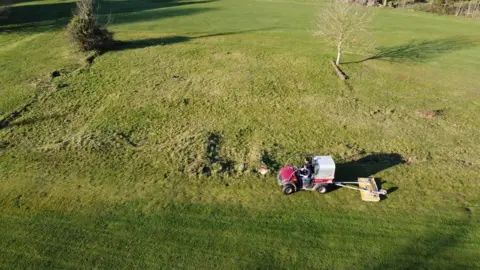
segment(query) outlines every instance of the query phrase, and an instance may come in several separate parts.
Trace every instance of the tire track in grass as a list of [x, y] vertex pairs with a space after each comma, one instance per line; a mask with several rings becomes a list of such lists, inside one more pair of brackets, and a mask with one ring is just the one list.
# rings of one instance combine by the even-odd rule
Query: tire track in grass
[[[62, 250], [72, 250], [76, 253], [86, 253], [85, 251], [92, 249], [92, 246], [97, 246], [96, 243], [91, 241], [93, 239], [109, 239], [119, 237], [128, 242], [128, 238], [123, 234], [119, 233], [109, 233], [104, 230], [93, 229], [93, 231], [102, 234], [101, 238], [97, 237], [100, 235], [93, 235], [81, 242], [73, 242], [57, 239], [53, 242], [44, 234], [38, 234], [39, 236], [44, 235], [39, 239], [34, 239], [27, 236], [21, 239], [15, 239], [17, 243], [19, 242], [23, 243], [27, 246], [32, 244], [37, 244], [40, 248], [44, 250], [48, 247], [53, 247], [58, 248], [60, 254]], [[174, 239], [168, 239], [161, 237], [161, 239], [147, 239], [135, 246], [138, 247], [151, 247], [147, 249], [150, 250], [158, 246], [158, 242], [162, 242], [164, 247], [170, 247], [174, 246], [179, 250], [190, 250], [190, 253], [199, 253], [197, 249], [191, 245], [188, 240], [195, 239], [195, 236], [198, 236], [198, 230], [191, 230], [187, 228], [157, 228], [149, 226], [143, 231], [153, 231], [155, 235], [165, 235], [173, 234], [178, 236]], [[112, 260], [121, 263], [126, 260], [133, 264], [137, 261], [128, 257], [131, 255], [132, 251], [124, 251], [112, 248], [101, 246], [102, 252], [106, 252], [108, 256], [108, 260]], [[230, 258], [224, 252], [208, 252], [203, 249], [200, 253], [202, 257], [209, 256], [207, 257], [217, 258], [221, 257], [226, 258]], [[89, 229], [76, 228], [69, 225], [75, 225], [74, 223], [60, 222], [65, 224], [59, 229], [68, 228], [70, 231], [73, 227], [78, 233], [78, 235], [88, 235]], [[155, 266], [155, 259], [149, 260], [141, 260], [151, 266]], [[184, 243], [178, 243], [178, 238], [179, 234], [182, 238]], [[12, 253], [17, 253], [23, 255], [33, 255], [30, 253], [20, 253], [15, 251]], [[52, 256], [52, 259], [60, 258], [59, 253], [55, 256]], [[44, 222], [43, 224], [47, 225], [51, 224], [51, 222]], [[35, 225], [42, 224], [36, 221]], [[31, 256], [28, 256], [34, 259], [38, 259]], [[42, 259], [47, 260], [48, 258]], [[54, 220], [58, 222], [59, 220]], [[210, 232], [210, 230], [205, 231]], [[1, 238], [8, 239], [4, 237]]]
[[[198, 228], [190, 229], [187, 227], [169, 229], [148, 227], [148, 231], [153, 231], [155, 235], [167, 235], [172, 234], [178, 236], [174, 239], [162, 237], [161, 240], [163, 246], [174, 247], [179, 250], [190, 250], [190, 254], [195, 253], [201, 254], [203, 257], [207, 256], [213, 258], [230, 258], [220, 251], [209, 251], [201, 250], [201, 252], [190, 244], [191, 240], [195, 238], [199, 233]], [[36, 243], [43, 247], [47, 246], [71, 249], [73, 249], [78, 252], [87, 250], [87, 247], [76, 245], [67, 241], [60, 241], [58, 240], [53, 243], [47, 237], [36, 240], [31, 238], [27, 239], [21, 239], [20, 241], [26, 244]], [[116, 254], [120, 254], [124, 258], [130, 254], [130, 252], [121, 252], [117, 251], [113, 248], [107, 248], [103, 247], [102, 249], [107, 251], [111, 258], [119, 262], [121, 258]], [[149, 240], [140, 242], [138, 246], [148, 246], [153, 248], [157, 246], [159, 241], [149, 239]], [[108, 240], [112, 236], [119, 236], [119, 234], [109, 234], [101, 230], [92, 230], [95, 232], [99, 232], [105, 236], [104, 238]], [[200, 234], [208, 234], [215, 233], [215, 230], [204, 228], [200, 230]], [[79, 230], [78, 235], [88, 235], [89, 229], [74, 228]], [[65, 224], [61, 227], [72, 229], [72, 225], [76, 224], [68, 224], [68, 222], [60, 222]], [[245, 263], [251, 263], [247, 260], [240, 260]], [[44, 222], [45, 225], [51, 224], [51, 222]], [[182, 240], [180, 244], [179, 241], [178, 235]], [[268, 237], [264, 236], [264, 240], [268, 240]], [[85, 243], [88, 247], [87, 240], [82, 243]], [[129, 259], [130, 262], [134, 262], [134, 260]], [[123, 234], [120, 238], [125, 238]], [[34, 223], [39, 224], [39, 221]]]
[[[4, 249], [0, 247], [0, 255], [1, 253], [8, 254], [14, 254], [18, 257], [20, 257], [24, 258], [24, 260], [21, 260], [25, 262], [25, 260], [26, 259], [34, 261], [39, 261], [46, 262], [47, 265], [50, 265], [52, 261], [53, 260], [62, 266], [67, 266], [71, 268], [74, 268], [78, 265], [71, 264], [64, 260], [59, 260], [56, 258], [52, 258], [36, 254], [32, 254], [18, 251], [11, 249]], [[2, 268], [5, 269], [12, 269], [12, 268], [11, 264], [9, 267]]]
[[[40, 245], [40, 250], [46, 246], [57, 247], [58, 250], [77, 250], [82, 251], [81, 257], [95, 257], [97, 252], [105, 252], [102, 264], [128, 262], [134, 265], [136, 261], [129, 257], [145, 254], [145, 251], [150, 251], [148, 259], [141, 257], [144, 264], [155, 265], [160, 256], [176, 265], [181, 265], [184, 258], [178, 251], [185, 251], [194, 258], [202, 258], [213, 261], [220, 258], [225, 259], [224, 263], [230, 263], [232, 258], [223, 254], [237, 250], [237, 255], [233, 261], [245, 265], [256, 262], [258, 258], [249, 256], [247, 250], [240, 248], [246, 246], [259, 250], [265, 254], [271, 254], [271, 246], [280, 241], [288, 247], [307, 247], [318, 242], [333, 242], [331, 247], [340, 247], [339, 243], [351, 243], [342, 247], [342, 250], [354, 251], [358, 249], [355, 244], [359, 237], [369, 243], [374, 243], [379, 235], [386, 234], [393, 238], [400, 238], [402, 241], [393, 241], [395, 246], [407, 246], [416, 237], [422, 238], [422, 230], [427, 222], [413, 222], [420, 226], [412, 226], [411, 222], [404, 228], [408, 231], [397, 230], [390, 226], [381, 226], [378, 231], [362, 233], [361, 226], [369, 218], [353, 217], [344, 219], [340, 213], [326, 224], [321, 222], [324, 218], [316, 218], [308, 213], [305, 217], [305, 222], [300, 220], [300, 223], [314, 229], [309, 235], [322, 235], [324, 238], [303, 236], [300, 232], [296, 231], [287, 242], [283, 242], [283, 232], [299, 225], [295, 217], [272, 219], [271, 215], [261, 217], [255, 216], [244, 220], [223, 211], [217, 218], [205, 213], [191, 213], [185, 207], [182, 213], [173, 210], [164, 215], [144, 218], [130, 218], [101, 216], [88, 222], [94, 227], [84, 228], [73, 219], [68, 220], [56, 218], [28, 218], [25, 223], [27, 234], [19, 241], [27, 247], [32, 240]], [[453, 231], [458, 222], [450, 220], [438, 224], [433, 232], [442, 231]], [[25, 219], [19, 216], [5, 216], [4, 223], [9, 223], [18, 227], [18, 223]], [[65, 239], [74, 239], [70, 242], [56, 239], [56, 235], [65, 235], [62, 231], [73, 232]], [[53, 224], [58, 224], [49, 235], [41, 233]], [[123, 251], [122, 244], [119, 240], [129, 244], [128, 251]], [[206, 246], [215, 246], [215, 250], [201, 248]], [[332, 250], [333, 254], [341, 256], [341, 252]], [[44, 235], [38, 240], [29, 238]], [[104, 226], [111, 229], [99, 229], [98, 226]], [[377, 249], [388, 246], [381, 243]], [[75, 240], [73, 236], [78, 236], [83, 239]], [[339, 225], [333, 229], [329, 224]], [[87, 250], [92, 250], [94, 254], [90, 255]], [[11, 231], [4, 231], [12, 237]], [[40, 230], [30, 231], [39, 226]], [[413, 237], [405, 238], [412, 233]], [[141, 238], [149, 234], [151, 237]], [[60, 257], [62, 251], [55, 256]], [[250, 258], [243, 261], [244, 256]], [[421, 248], [428, 244], [426, 241]], [[154, 249], [158, 253], [151, 253]], [[375, 222], [368, 223], [373, 226]], [[400, 223], [396, 228], [402, 227]], [[405, 256], [411, 256], [408, 252]]]
[[[24, 246], [30, 246], [34, 245], [36, 246], [35, 250], [41, 250], [45, 251], [49, 247], [54, 248], [54, 250], [58, 250], [57, 254], [49, 257], [57, 262], [68, 263], [57, 258], [61, 258], [60, 253], [67, 251], [72, 251], [76, 254], [82, 254], [79, 260], [90, 254], [88, 251], [92, 251], [92, 246], [98, 246], [91, 240], [97, 240], [102, 239], [108, 240], [112, 239], [111, 234], [105, 233], [105, 237], [101, 238], [92, 235], [89, 239], [84, 239], [84, 241], [71, 241], [65, 240], [63, 241], [57, 237], [53, 243], [52, 238], [45, 234], [43, 238], [37, 239], [28, 236], [20, 239], [18, 238], [13, 238], [14, 242], [24, 244]], [[136, 261], [130, 258], [131, 252], [113, 248], [108, 248], [100, 244], [100, 249], [96, 250], [106, 254], [110, 260], [116, 261], [123, 264], [126, 261], [133, 263]], [[0, 248], [2, 250], [23, 255], [33, 255], [29, 252], [18, 252], [13, 249], [4, 249]], [[3, 235], [2, 239], [7, 242], [8, 236]], [[88, 229], [83, 231], [83, 235], [88, 235]], [[153, 262], [149, 262], [150, 266], [154, 266]], [[128, 242], [126, 238], [124, 242]], [[146, 246], [144, 242], [142, 246]], [[33, 259], [37, 259], [31, 256]]]
[[[204, 251], [200, 252], [197, 248], [190, 245], [191, 239], [195, 239], [195, 236], [198, 236], [198, 230], [191, 231], [191, 234], [185, 234], [184, 230], [181, 229], [170, 232], [178, 236], [179, 234], [181, 239], [177, 237], [174, 239], [162, 239], [163, 246], [174, 247], [174, 249], [183, 250], [188, 250], [190, 254], [201, 254], [203, 258], [206, 256], [210, 258], [220, 258], [218, 257], [227, 258], [221, 251], [216, 251], [206, 252]], [[153, 242], [154, 244], [152, 246], [152, 241], [143, 241], [137, 246], [149, 247], [156, 247], [158, 242]], [[111, 252], [108, 252], [109, 258], [110, 260], [119, 261], [120, 258], [118, 256], [119, 252], [113, 252], [113, 256]], [[46, 243], [48, 245], [54, 245], [56, 244]], [[80, 250], [85, 250], [88, 248], [82, 248]], [[242, 242], [242, 245], [249, 243]], [[29, 242], [26, 238], [25, 242], [27, 243]], [[133, 262], [133, 260], [129, 260], [127, 261]], [[168, 255], [169, 258], [173, 255]], [[373, 236], [371, 240], [374, 240]], [[64, 247], [61, 244], [60, 247]], [[124, 252], [120, 252], [121, 255]], [[355, 249], [352, 247], [353, 251]], [[105, 251], [105, 248], [102, 249]], [[256, 239], [256, 241], [260, 239]], [[181, 243], [179, 243], [179, 239]]]
[[36, 34], [29, 36], [17, 41], [10, 44], [2, 48], [0, 48], [0, 53], [3, 53], [8, 52], [25, 43], [27, 43], [45, 34], [46, 33], [38, 33], [40, 34]]
[[[56, 70], [50, 74], [48, 78], [39, 79], [35, 86], [35, 91], [33, 96], [30, 101], [25, 104], [21, 107], [3, 116], [0, 120], [0, 130], [10, 126], [10, 124], [30, 111], [32, 107], [44, 101], [61, 88], [61, 86], [55, 84], [54, 79], [58, 77], [63, 75], [67, 75], [73, 71], [69, 71], [64, 73], [60, 73], [60, 71]], [[86, 68], [84, 67], [80, 67], [79, 69]], [[87, 64], [87, 69], [89, 66]]]
[[30, 108], [36, 104], [39, 100], [39, 96], [38, 93], [35, 93], [34, 96], [31, 101], [26, 104], [19, 109], [16, 110], [12, 112], [5, 117], [1, 119], [0, 120], [0, 129], [6, 128], [6, 127], [10, 126], [10, 123], [21, 117], [26, 113], [30, 111]]
[[81, 141], [83, 135], [85, 135], [87, 131], [91, 126], [94, 121], [100, 116], [101, 116], [106, 109], [110, 106], [115, 103], [118, 99], [120, 95], [118, 92], [115, 92], [101, 98], [101, 103], [93, 113], [81, 127], [73, 134], [68, 135], [66, 138], [57, 143], [43, 145], [37, 149], [43, 150], [60, 149], [58, 148], [66, 147], [77, 142]]
[[[111, 235], [111, 233], [106, 233], [104, 229], [85, 229], [78, 227], [75, 223], [52, 218], [44, 218], [34, 223], [47, 225], [52, 223], [63, 224], [58, 228], [74, 228], [82, 233], [88, 230], [94, 232], [106, 235], [106, 234]], [[180, 219], [173, 217], [169, 217], [169, 219], [184, 226], [191, 225], [205, 227], [205, 222], [211, 219], [206, 217], [197, 215], [188, 215], [182, 214]], [[361, 224], [365, 225], [365, 221], [353, 219], [348, 221], [343, 228], [348, 230], [357, 228]], [[221, 223], [222, 225], [230, 227], [242, 222], [242, 220], [227, 217]], [[292, 223], [293, 221], [276, 220], [273, 222], [267, 222], [272, 225], [285, 224], [283, 229], [277, 227], [277, 231], [281, 232], [289, 226], [288, 223]], [[412, 227], [423, 227], [424, 222], [417, 222], [417, 226], [409, 222], [409, 227], [406, 229], [412, 229], [406, 231], [405, 234], [408, 235], [415, 231]], [[25, 220], [17, 216], [8, 216], [10, 221], [14, 224], [16, 218], [18, 221]], [[340, 223], [340, 220], [346, 221], [345, 219], [332, 217], [328, 219], [334, 223]], [[318, 223], [313, 220], [310, 222], [305, 222], [310, 227], [315, 227]], [[116, 223], [130, 221], [129, 219], [115, 218]], [[455, 224], [441, 224], [447, 227]], [[260, 225], [260, 231], [264, 232], [271, 231], [271, 230], [264, 231]], [[384, 228], [387, 229], [393, 229], [390, 225]], [[260, 224], [262, 224], [266, 221], [259, 220]], [[107, 225], [110, 223], [106, 223], [103, 225]], [[341, 232], [336, 234], [341, 235]], [[218, 225], [220, 223], [214, 222]], [[267, 219], [271, 221], [271, 218]], [[166, 217], [161, 219], [168, 218]]]
[[[90, 235], [89, 232], [92, 231], [97, 233], [97, 235], [93, 235], [81, 243], [65, 241], [58, 239], [53, 243], [46, 234], [37, 234], [45, 237], [36, 240], [31, 238], [16, 239], [17, 244], [19, 242], [25, 243], [26, 246], [36, 243], [43, 249], [46, 247], [56, 247], [61, 249], [59, 250], [70, 249], [81, 252], [91, 249], [91, 246], [96, 244], [90, 240], [94, 239], [99, 239], [99, 235], [103, 239], [120, 238], [128, 242], [128, 238], [122, 233], [110, 233], [105, 230], [94, 229], [90, 228], [86, 229], [77, 227], [75, 223], [71, 223], [56, 219], [50, 219], [47, 221], [41, 222], [35, 221], [35, 225], [39, 224], [48, 225], [52, 224], [52, 221], [57, 223], [63, 223], [59, 230], [65, 229], [77, 231], [77, 235]], [[197, 251], [187, 240], [184, 244], [178, 243], [178, 237], [175, 239], [167, 239], [162, 237], [161, 239], [148, 239], [139, 243], [138, 247], [149, 247], [153, 248], [159, 245], [158, 244], [159, 240], [163, 243], [163, 246], [177, 246], [178, 250], [190, 249], [193, 254]], [[170, 234], [183, 235], [185, 240], [194, 239], [198, 234], [198, 230], [188, 230], [188, 228], [158, 228], [147, 226], [144, 231], [154, 232], [155, 235], [164, 235], [166, 236]], [[121, 263], [123, 259], [133, 263], [137, 261], [133, 259], [127, 258], [131, 255], [131, 251], [123, 251], [113, 248], [109, 248], [102, 246], [102, 251], [106, 251], [110, 258]], [[215, 258], [220, 257], [229, 258], [221, 252], [200, 252], [203, 256], [208, 255]], [[150, 261], [147, 263], [151, 266], [155, 266], [155, 261]], [[7, 239], [12, 233], [10, 232], [8, 236], [4, 235], [3, 239]], [[22, 218], [17, 217], [17, 220]], [[164, 244], [168, 242], [168, 245]]]

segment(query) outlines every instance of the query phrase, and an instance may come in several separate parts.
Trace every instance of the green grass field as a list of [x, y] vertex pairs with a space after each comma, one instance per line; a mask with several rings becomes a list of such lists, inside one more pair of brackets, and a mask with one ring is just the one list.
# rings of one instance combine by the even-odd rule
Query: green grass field
[[[62, 268], [147, 268], [228, 269], [232, 268], [397, 269], [480, 269], [480, 195], [480, 21], [393, 9], [376, 9], [372, 30], [378, 46], [377, 53], [345, 55], [342, 67], [351, 78], [345, 82], [338, 80], [328, 60], [335, 56], [322, 40], [312, 36], [315, 12], [324, 4], [313, 0], [178, 0], [100, 1], [100, 21], [111, 19], [109, 27], [123, 45], [94, 59], [92, 64], [85, 63], [83, 55], [73, 53], [63, 34], [75, 4], [70, 1], [22, 1], [14, 6], [8, 19], [0, 23], [0, 269]], [[331, 154], [338, 164], [337, 174], [348, 177], [375, 175], [391, 193], [379, 203], [361, 202], [359, 192], [340, 188], [323, 195], [304, 191], [285, 197], [276, 183], [276, 172], [293, 153]], [[273, 170], [265, 178], [254, 171], [263, 161]]]

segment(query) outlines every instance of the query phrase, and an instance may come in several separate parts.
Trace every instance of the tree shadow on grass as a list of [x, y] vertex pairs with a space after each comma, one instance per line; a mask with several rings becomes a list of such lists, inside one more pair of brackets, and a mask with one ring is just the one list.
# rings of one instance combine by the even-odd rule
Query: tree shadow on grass
[[[189, 1], [175, 0], [150, 0], [128, 1], [125, 0], [121, 1], [97, 1], [97, 13], [101, 21], [112, 15], [114, 23], [129, 23], [148, 20], [158, 20], [170, 17], [188, 15], [204, 11], [212, 10], [215, 8], [186, 8], [178, 9], [172, 7], [177, 7], [198, 4], [204, 4], [220, 0], [193, 0]], [[0, 20], [0, 31], [43, 31], [52, 30], [66, 25], [70, 19], [76, 7], [75, 2], [59, 2], [61, 3], [39, 4], [30, 4], [13, 6], [7, 19]]]
[[108, 51], [119, 51], [135, 49], [139, 49], [156, 46], [160, 46], [173, 44], [178, 43], [187, 42], [191, 40], [191, 38], [186, 36], [172, 36], [168, 37], [152, 38], [130, 41], [120, 41], [116, 42], [115, 46]]
[[135, 49], [139, 49], [156, 46], [161, 46], [174, 44], [179, 43], [188, 42], [192, 40], [213, 37], [234, 35], [271, 29], [272, 28], [266, 28], [262, 29], [258, 29], [229, 32], [216, 33], [197, 36], [175, 36], [152, 38], [142, 39], [138, 40], [124, 41], [118, 41], [115, 45], [110, 51], [119, 51]]
[[349, 64], [365, 62], [371, 60], [381, 60], [393, 62], [423, 62], [428, 61], [443, 54], [446, 54], [450, 52], [476, 46], [480, 44], [480, 39], [477, 39], [465, 37], [452, 37], [454, 38], [449, 38], [433, 40], [413, 40], [406, 44], [390, 47], [379, 47], [376, 54], [367, 58], [358, 61], [342, 63], [345, 64]]

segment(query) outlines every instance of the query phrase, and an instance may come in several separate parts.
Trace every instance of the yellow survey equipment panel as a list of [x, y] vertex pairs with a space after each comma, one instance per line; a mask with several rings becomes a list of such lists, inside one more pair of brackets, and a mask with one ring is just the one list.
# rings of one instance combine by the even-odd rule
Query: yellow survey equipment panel
[[358, 178], [359, 188], [363, 190], [360, 191], [363, 202], [364, 201], [376, 202], [380, 201], [380, 196], [378, 193], [378, 188], [376, 184], [375, 179], [372, 177], [368, 178]]

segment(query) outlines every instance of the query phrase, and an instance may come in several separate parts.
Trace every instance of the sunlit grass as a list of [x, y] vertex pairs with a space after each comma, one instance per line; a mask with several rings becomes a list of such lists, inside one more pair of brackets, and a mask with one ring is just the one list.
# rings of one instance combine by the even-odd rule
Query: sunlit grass
[[[339, 81], [327, 60], [334, 54], [311, 34], [313, 15], [318, 4], [313, 1], [221, 1], [166, 1], [104, 2], [101, 6], [102, 20], [111, 12], [113, 20], [110, 26], [123, 45], [94, 59], [93, 65], [84, 64], [79, 56], [71, 53], [61, 31], [72, 4], [58, 2], [36, 1], [26, 6], [60, 11], [35, 15], [25, 19], [30, 27], [5, 22], [0, 33], [1, 120], [37, 97], [38, 101], [0, 128], [0, 193], [2, 240], [0, 244], [0, 261], [5, 268], [53, 267], [146, 268], [415, 268], [476, 268], [480, 237], [478, 222], [479, 120], [479, 41], [476, 36], [479, 22], [389, 9], [378, 9], [373, 32], [379, 44], [389, 57], [342, 65], [350, 78], [346, 83]], [[322, 196], [307, 191], [284, 197], [275, 183], [275, 170], [265, 177], [255, 174], [256, 167], [266, 161], [274, 168], [283, 164], [294, 153], [331, 154], [340, 165], [376, 153], [399, 154], [407, 162], [372, 172], [392, 193], [377, 205], [361, 202], [359, 192], [339, 188]], [[354, 62], [376, 55], [346, 55], [345, 62]], [[60, 77], [51, 78], [52, 71], [60, 71]], [[430, 118], [427, 111], [442, 112]]]

